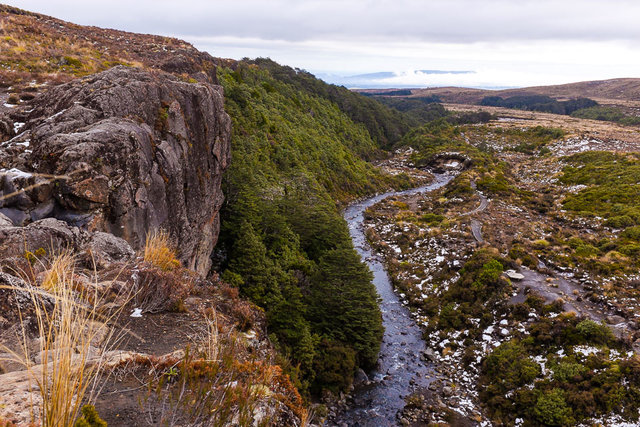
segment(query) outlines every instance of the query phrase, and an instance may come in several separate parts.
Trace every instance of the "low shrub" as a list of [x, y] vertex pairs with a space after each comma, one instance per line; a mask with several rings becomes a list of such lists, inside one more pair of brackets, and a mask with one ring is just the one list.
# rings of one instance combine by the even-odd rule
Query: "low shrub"
[[185, 298], [190, 294], [196, 280], [193, 274], [187, 270], [182, 269], [172, 270], [165, 270], [154, 264], [142, 264], [135, 277], [135, 293], [134, 300], [137, 308], [141, 308], [143, 312], [154, 313], [165, 311], [179, 311]]
[[93, 405], [88, 404], [83, 406], [81, 410], [82, 416], [75, 421], [74, 427], [107, 427], [107, 423], [101, 419]]

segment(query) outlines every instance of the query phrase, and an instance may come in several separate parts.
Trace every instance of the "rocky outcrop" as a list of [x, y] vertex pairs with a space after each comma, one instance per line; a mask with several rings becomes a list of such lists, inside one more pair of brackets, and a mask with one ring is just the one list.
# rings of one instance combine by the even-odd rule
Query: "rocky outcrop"
[[57, 253], [66, 250], [79, 255], [80, 260], [86, 259], [89, 266], [103, 267], [114, 262], [132, 261], [135, 257], [135, 252], [126, 241], [111, 234], [98, 231], [90, 232], [54, 218], [47, 218], [39, 220], [22, 227], [13, 225], [10, 219], [0, 213], [0, 260], [6, 264], [11, 258], [29, 258], [28, 253], [38, 254], [43, 251], [48, 254]]
[[[149, 71], [121, 66], [53, 88], [34, 102], [35, 107], [22, 133], [3, 144], [0, 151], [19, 150], [11, 155], [13, 169], [0, 170], [3, 194], [10, 194], [19, 189], [29, 189], [1, 202], [0, 210], [18, 226], [50, 216], [93, 231], [103, 231], [125, 239], [135, 248], [143, 247], [148, 231], [159, 228], [167, 230], [176, 241], [180, 259], [185, 266], [203, 275], [210, 270], [210, 255], [217, 240], [219, 228], [219, 212], [223, 199], [221, 188], [222, 174], [229, 162], [230, 119], [224, 111], [222, 88], [208, 83], [188, 83], [161, 71]], [[56, 175], [54, 179], [43, 175]]]

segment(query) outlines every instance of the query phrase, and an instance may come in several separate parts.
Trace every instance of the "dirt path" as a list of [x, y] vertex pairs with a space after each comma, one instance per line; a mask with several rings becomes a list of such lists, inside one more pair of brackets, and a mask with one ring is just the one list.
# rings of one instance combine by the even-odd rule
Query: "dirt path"
[[[489, 201], [481, 192], [477, 190], [477, 186], [475, 181], [471, 181], [471, 186], [476, 192], [476, 193], [480, 199], [480, 204], [474, 209], [468, 212], [464, 213], [459, 216], [463, 217], [466, 216], [470, 216], [484, 211], [488, 207]], [[471, 230], [474, 237], [478, 243], [483, 243], [484, 241], [482, 234], [482, 224], [479, 220], [473, 219], [471, 222]]]
[[559, 299], [563, 300], [563, 309], [567, 312], [572, 312], [598, 322], [606, 321], [613, 332], [618, 337], [622, 337], [634, 330], [627, 320], [600, 304], [581, 297], [584, 292], [582, 285], [566, 278], [556, 275], [545, 274], [522, 266], [518, 272], [525, 277], [521, 280], [511, 281], [518, 290], [518, 294], [512, 297], [510, 301], [513, 304], [524, 302], [529, 292], [533, 291], [543, 297], [548, 304]]

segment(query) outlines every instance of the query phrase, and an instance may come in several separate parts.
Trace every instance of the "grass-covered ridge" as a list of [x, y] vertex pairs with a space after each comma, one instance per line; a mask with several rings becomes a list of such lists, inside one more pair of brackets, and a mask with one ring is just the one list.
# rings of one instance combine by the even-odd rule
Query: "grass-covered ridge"
[[[343, 202], [392, 186], [408, 185], [408, 179], [385, 176], [365, 160], [383, 156], [380, 146], [395, 138], [380, 120], [399, 114], [367, 98], [321, 82], [304, 73], [266, 61], [233, 63], [233, 68], [219, 68], [219, 81], [225, 87], [226, 109], [233, 121], [232, 161], [223, 186], [227, 200], [223, 209], [220, 245], [227, 256], [222, 262], [223, 276], [266, 311], [272, 338], [291, 362], [289, 370], [301, 390], [320, 393], [324, 388], [336, 392], [347, 388], [357, 366], [369, 369], [375, 364], [382, 335], [381, 318], [369, 272], [356, 253], [336, 202]], [[380, 129], [380, 133], [372, 136], [370, 128]]]

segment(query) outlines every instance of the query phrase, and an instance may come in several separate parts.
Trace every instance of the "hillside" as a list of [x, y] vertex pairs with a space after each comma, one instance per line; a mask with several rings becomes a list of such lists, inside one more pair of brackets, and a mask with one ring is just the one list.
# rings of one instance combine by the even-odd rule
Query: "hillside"
[[[284, 425], [297, 424], [306, 416], [298, 391], [306, 398], [348, 390], [357, 369], [374, 367], [383, 331], [370, 274], [354, 250], [338, 206], [356, 198], [388, 188], [408, 186], [413, 181], [406, 175], [387, 176], [367, 162], [389, 155], [382, 149], [398, 142], [411, 124], [401, 113], [340, 87], [326, 85], [309, 74], [265, 60], [237, 61], [214, 58], [177, 39], [82, 26], [0, 5], [2, 84], [0, 88], [0, 164], [4, 176], [1, 212], [8, 236], [18, 236], [23, 229], [38, 230], [38, 238], [17, 254], [15, 246], [5, 246], [7, 259], [25, 256], [46, 270], [54, 265], [59, 247], [45, 249], [48, 233], [63, 233], [40, 223], [58, 221], [56, 227], [105, 233], [128, 245], [126, 262], [133, 262], [132, 251], [144, 252], [155, 230], [166, 230], [170, 270], [181, 264], [175, 275], [197, 273], [207, 284], [173, 290], [174, 279], [162, 279], [165, 301], [142, 309], [142, 318], [169, 325], [185, 311], [205, 327], [211, 316], [208, 305], [225, 318], [217, 328], [226, 330], [219, 351], [239, 360], [215, 368], [232, 378], [240, 368], [243, 381], [257, 380], [243, 358], [244, 347], [260, 349], [257, 363], [266, 364], [283, 389], [275, 394], [246, 395], [241, 406], [230, 406], [229, 413], [252, 417], [256, 407], [270, 407], [266, 414]], [[166, 337], [145, 349], [152, 363], [165, 350], [183, 350], [187, 344], [173, 326], [164, 326]], [[198, 354], [170, 378], [191, 387], [191, 364], [202, 364]], [[113, 425], [119, 425], [109, 401], [97, 401], [98, 412]], [[132, 273], [134, 280], [143, 267], [126, 263], [123, 284]], [[96, 274], [104, 281], [113, 267], [106, 261]], [[27, 199], [8, 194], [33, 185]], [[118, 344], [119, 349], [139, 348], [129, 338]], [[74, 257], [86, 247], [79, 243], [72, 245]], [[240, 336], [243, 348], [226, 348]], [[123, 306], [132, 312], [138, 297]], [[142, 321], [123, 317], [125, 323]], [[133, 394], [132, 400], [150, 397]], [[15, 338], [3, 336], [5, 345]], [[220, 98], [224, 88], [224, 113]], [[43, 193], [40, 188], [60, 189]], [[256, 307], [237, 298], [252, 300]], [[157, 286], [154, 278], [145, 286]]]

